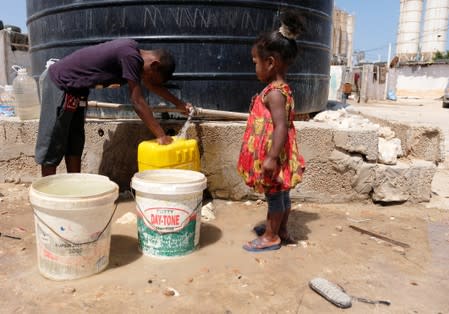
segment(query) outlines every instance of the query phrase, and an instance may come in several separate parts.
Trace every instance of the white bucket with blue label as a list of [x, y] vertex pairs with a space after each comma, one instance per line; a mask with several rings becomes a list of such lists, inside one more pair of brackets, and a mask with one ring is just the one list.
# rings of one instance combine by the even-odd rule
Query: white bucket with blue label
[[115, 201], [118, 197], [118, 186], [107, 177], [93, 174], [56, 174], [39, 179], [31, 185], [29, 193], [30, 201], [34, 210], [36, 234], [38, 265], [41, 274], [49, 279], [58, 280], [67, 280], [85, 277], [100, 272], [106, 268], [109, 262], [110, 240], [110, 224], [116, 208]]
[[170, 169], [160, 169], [156, 170], [149, 170], [137, 173], [132, 178], [131, 186], [136, 192], [135, 200], [138, 217], [137, 224], [139, 250], [145, 255], [162, 258], [168, 258], [186, 255], [192, 252], [198, 247], [200, 234], [201, 210], [203, 191], [207, 185], [206, 177], [202, 173], [188, 170]]

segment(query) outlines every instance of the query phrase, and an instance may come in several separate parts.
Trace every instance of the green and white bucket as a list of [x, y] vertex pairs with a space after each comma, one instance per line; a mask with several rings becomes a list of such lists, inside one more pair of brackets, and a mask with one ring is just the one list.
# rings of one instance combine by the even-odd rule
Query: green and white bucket
[[160, 169], [158, 170], [149, 170], [135, 174], [132, 179], [131, 186], [136, 192], [136, 207], [138, 215], [137, 225], [139, 249], [146, 255], [163, 258], [175, 257], [189, 254], [195, 250], [199, 244], [202, 200], [203, 192], [207, 185], [206, 177], [202, 173], [188, 170], [170, 169]]

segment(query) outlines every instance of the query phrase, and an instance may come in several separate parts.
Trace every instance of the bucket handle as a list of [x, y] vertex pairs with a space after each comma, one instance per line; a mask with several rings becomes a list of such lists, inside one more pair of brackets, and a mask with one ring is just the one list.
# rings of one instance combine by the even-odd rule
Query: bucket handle
[[134, 193], [130, 189], [130, 193], [134, 200], [136, 204], [136, 207], [140, 217], [143, 218], [144, 221], [147, 226], [148, 227], [155, 231], [159, 234], [164, 234], [175, 233], [183, 229], [198, 210], [202, 203], [202, 199], [200, 200], [194, 209], [182, 222], [178, 227], [175, 227], [169, 230], [163, 229], [153, 224], [148, 220], [143, 211], [136, 200]]
[[57, 236], [62, 240], [74, 246], [77, 246], [91, 244], [97, 242], [101, 237], [105, 231], [110, 225], [113, 217], [117, 209], [118, 205], [118, 201], [116, 202], [115, 203], [115, 207], [113, 212], [106, 225], [98, 235], [97, 238], [91, 241], [83, 242], [82, 243], [74, 242], [65, 238], [48, 225], [37, 213], [34, 209], [34, 214], [37, 219], [45, 226]]

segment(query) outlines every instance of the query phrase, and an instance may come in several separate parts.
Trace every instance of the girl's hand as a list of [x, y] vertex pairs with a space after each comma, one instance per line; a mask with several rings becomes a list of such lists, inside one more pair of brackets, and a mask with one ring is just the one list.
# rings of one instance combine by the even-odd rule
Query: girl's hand
[[269, 156], [267, 156], [262, 165], [262, 171], [264, 175], [274, 179], [274, 176], [277, 174], [279, 166], [277, 158], [273, 158]]

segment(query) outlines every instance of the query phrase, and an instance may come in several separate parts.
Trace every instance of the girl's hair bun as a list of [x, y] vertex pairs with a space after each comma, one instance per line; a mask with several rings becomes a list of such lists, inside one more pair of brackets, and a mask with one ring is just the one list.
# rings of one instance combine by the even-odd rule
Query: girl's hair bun
[[281, 27], [279, 29], [279, 33], [286, 38], [291, 40], [295, 40], [303, 32], [304, 28], [304, 20], [302, 15], [298, 11], [292, 10], [282, 10], [280, 14]]

